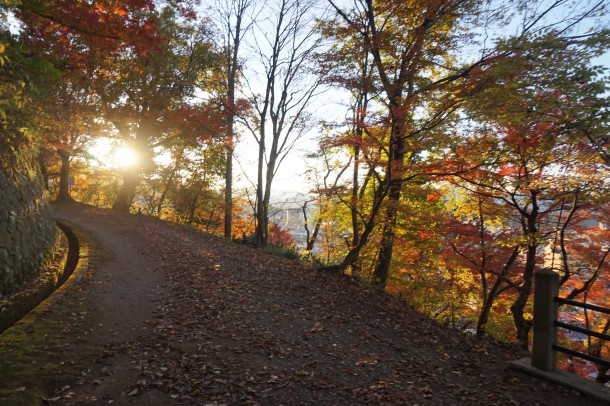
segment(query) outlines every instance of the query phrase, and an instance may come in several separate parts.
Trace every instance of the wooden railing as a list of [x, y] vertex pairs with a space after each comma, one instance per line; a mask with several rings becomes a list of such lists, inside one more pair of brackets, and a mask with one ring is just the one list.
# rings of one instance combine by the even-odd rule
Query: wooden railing
[[559, 305], [567, 305], [586, 309], [610, 315], [610, 309], [588, 303], [565, 299], [558, 297], [559, 277], [557, 273], [549, 270], [543, 270], [536, 273], [535, 278], [534, 307], [533, 334], [532, 360], [531, 366], [546, 371], [555, 371], [557, 351], [598, 364], [610, 367], [610, 361], [602, 358], [561, 346], [557, 344], [557, 329], [561, 328], [602, 339], [610, 341], [610, 335], [573, 325], [557, 320], [558, 309]]

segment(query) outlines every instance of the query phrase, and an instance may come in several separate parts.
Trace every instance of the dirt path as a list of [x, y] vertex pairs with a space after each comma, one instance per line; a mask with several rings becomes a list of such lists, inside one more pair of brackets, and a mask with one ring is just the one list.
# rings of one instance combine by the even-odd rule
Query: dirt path
[[[99, 210], [89, 206], [70, 204], [56, 204], [54, 208], [57, 218], [65, 220], [90, 234], [104, 251], [104, 260], [97, 263], [87, 296], [91, 304], [91, 310], [86, 316], [91, 323], [90, 344], [103, 350], [102, 355], [112, 355], [112, 361], [97, 362], [88, 373], [87, 379], [80, 382], [77, 393], [71, 396], [67, 403], [76, 403], [96, 400], [116, 403], [117, 399], [126, 395], [126, 389], [137, 385], [140, 378], [134, 371], [135, 366], [132, 359], [125, 355], [112, 353], [106, 350], [119, 343], [130, 342], [150, 333], [152, 321], [157, 304], [170, 293], [164, 284], [165, 277], [160, 267], [160, 252], [150, 249], [151, 245], [147, 235], [156, 232], [145, 222], [138, 221], [138, 218], [121, 213]], [[165, 404], [170, 401], [168, 397], [156, 392], [150, 392], [133, 399], [137, 404]]]
[[408, 309], [403, 303], [337, 276], [316, 273], [294, 263], [199, 233], [191, 229], [141, 216], [128, 215], [75, 204], [56, 206], [57, 215], [88, 232], [106, 253], [74, 286], [73, 310], [53, 310], [53, 306], [40, 318], [64, 326], [46, 334], [44, 339], [55, 343], [63, 333], [67, 344], [54, 347], [69, 371], [79, 370], [79, 374], [50, 380], [47, 398], [53, 404], [169, 405], [174, 404], [219, 405], [456, 405], [593, 405], [597, 403], [576, 393], [508, 369], [508, 361], [522, 356], [515, 348], [471, 339], [435, 324]]

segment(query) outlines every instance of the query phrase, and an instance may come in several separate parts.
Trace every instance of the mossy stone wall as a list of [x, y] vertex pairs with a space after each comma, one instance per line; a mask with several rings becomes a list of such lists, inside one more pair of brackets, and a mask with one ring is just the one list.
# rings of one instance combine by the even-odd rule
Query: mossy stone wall
[[45, 262], [54, 246], [55, 230], [48, 194], [43, 187], [43, 182], [38, 165], [35, 158], [36, 154], [35, 148], [23, 144], [18, 148], [13, 146], [0, 143], [0, 296], [17, 290], [30, 280], [35, 278], [44, 268]]

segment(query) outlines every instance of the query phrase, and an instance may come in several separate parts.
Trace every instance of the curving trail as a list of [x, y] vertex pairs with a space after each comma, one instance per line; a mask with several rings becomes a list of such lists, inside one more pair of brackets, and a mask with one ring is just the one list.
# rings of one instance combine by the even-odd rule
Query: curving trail
[[[402, 302], [338, 276], [317, 273], [292, 262], [208, 236], [189, 228], [138, 215], [123, 214], [79, 204], [55, 205], [56, 215], [77, 227], [103, 251], [56, 300], [35, 314], [33, 323], [18, 327], [29, 337], [41, 337], [36, 346], [51, 352], [46, 362], [42, 352], [31, 352], [42, 366], [35, 376], [47, 381], [45, 398], [51, 404], [134, 405], [353, 405], [596, 405], [579, 394], [508, 369], [508, 362], [523, 355], [514, 347], [469, 338], [435, 324], [407, 308]], [[25, 346], [10, 348], [15, 355]]]
[[55, 204], [56, 217], [76, 226], [92, 236], [106, 253], [104, 260], [99, 263], [95, 270], [97, 289], [91, 292], [91, 299], [96, 305], [92, 317], [106, 328], [96, 331], [97, 339], [111, 341], [118, 336], [126, 340], [133, 340], [143, 331], [147, 329], [146, 322], [152, 320], [156, 300], [160, 298], [163, 288], [164, 275], [159, 267], [159, 258], [156, 251], [150, 251], [146, 234], [152, 232], [143, 225], [134, 224], [130, 216], [118, 213], [99, 211], [90, 207], [60, 204]]
[[[154, 312], [160, 300], [169, 293], [164, 284], [165, 277], [160, 266], [160, 252], [151, 249], [150, 235], [156, 233], [145, 221], [141, 222], [128, 214], [96, 209], [90, 206], [66, 203], [53, 205], [56, 216], [83, 231], [97, 242], [97, 248], [102, 250], [103, 260], [97, 262], [90, 271], [86, 294], [90, 309], [85, 316], [90, 326], [88, 344], [102, 350], [102, 357], [112, 354], [112, 361], [96, 362], [86, 380], [81, 380], [77, 393], [71, 396], [67, 403], [75, 403], [99, 400], [108, 402], [125, 396], [126, 389], [137, 385], [140, 378], [134, 371], [134, 362], [129, 356], [109, 353], [107, 349], [118, 343], [131, 342], [150, 333]], [[131, 404], [168, 404], [173, 400], [160, 392], [149, 392], [139, 397], [133, 397]]]

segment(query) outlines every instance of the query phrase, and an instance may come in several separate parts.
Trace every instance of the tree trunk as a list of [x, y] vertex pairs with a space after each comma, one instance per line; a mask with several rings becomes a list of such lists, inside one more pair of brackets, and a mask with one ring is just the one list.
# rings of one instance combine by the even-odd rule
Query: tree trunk
[[[360, 243], [359, 201], [360, 185], [359, 175], [361, 146], [363, 141], [363, 137], [368, 106], [368, 93], [369, 87], [367, 83], [370, 78], [369, 63], [369, 51], [367, 46], [365, 45], [360, 66], [361, 70], [360, 84], [363, 88], [359, 90], [354, 113], [354, 119], [356, 142], [353, 147], [354, 161], [352, 183], [352, 193], [350, 205], [350, 209], [352, 228], [352, 237], [351, 246], [356, 248]], [[353, 277], [359, 278], [361, 271], [361, 263], [359, 255], [353, 262], [351, 266], [351, 273]], [[367, 25], [366, 30], [366, 35], [370, 35], [370, 29]], [[361, 191], [364, 192], [366, 187], [366, 182]]]
[[361, 250], [368, 240], [368, 238], [375, 226], [375, 219], [377, 215], [377, 211], [373, 209], [373, 211], [365, 225], [363, 232], [359, 240], [359, 244], [351, 248], [346, 256], [340, 266], [340, 271], [344, 272], [347, 267], [351, 266], [359, 260]]
[[[352, 193], [350, 205], [351, 220], [352, 226], [352, 239], [351, 243], [352, 247], [358, 246], [360, 238], [360, 228], [358, 214], [359, 174], [360, 150], [360, 145], [354, 145], [354, 164], [352, 184]], [[359, 277], [361, 270], [360, 258], [356, 258], [351, 266], [352, 276]], [[357, 143], [361, 142], [362, 138], [362, 129], [359, 122], [358, 124], [357, 133]]]
[[157, 205], [156, 209], [157, 217], [161, 218], [161, 213], [163, 206], [164, 201], [173, 177], [173, 175], [171, 175], [165, 184], [163, 191], [160, 196]]
[[386, 222], [383, 229], [378, 258], [373, 277], [373, 284], [380, 290], [384, 290], [389, 274], [393, 251], [399, 204], [400, 204], [401, 190], [403, 182], [405, 149], [405, 144], [402, 138], [402, 124], [395, 118], [393, 129], [393, 141], [388, 162], [389, 170], [389, 187], [388, 200], [386, 210]]
[[359, 255], [361, 250], [368, 241], [370, 234], [376, 226], [376, 222], [375, 221], [381, 208], [382, 203], [387, 195], [387, 188], [383, 187], [380, 187], [375, 190], [373, 201], [373, 206], [367, 220], [364, 225], [364, 227], [359, 239], [358, 245], [351, 248], [339, 266], [329, 267], [334, 270], [338, 269], [342, 274], [348, 266], [352, 266], [355, 262], [359, 260]]
[[57, 201], [73, 201], [70, 194], [70, 186], [69, 182], [70, 172], [70, 155], [68, 151], [60, 149], [57, 152], [61, 159], [61, 165], [59, 186], [59, 190], [57, 198]]
[[185, 223], [186, 224], [190, 225], [193, 223], [199, 194], [197, 192], [193, 198], [191, 202], [190, 201], [189, 209]]
[[308, 238], [307, 241], [306, 250], [310, 252], [312, 251], [315, 245], [320, 229], [321, 225], [321, 221], [317, 220], [315, 224], [313, 232], [311, 238]]
[[498, 277], [489, 293], [484, 297], [484, 301], [482, 309], [477, 321], [476, 332], [476, 336], [480, 337], [484, 336], [486, 332], [485, 328], [488, 321], [491, 310], [497, 294], [501, 286], [502, 282], [500, 278]]
[[264, 185], [263, 180], [264, 152], [265, 149], [264, 144], [264, 139], [261, 135], [261, 139], [259, 145], [259, 152], [257, 174], [257, 186], [256, 190], [257, 194], [256, 201], [256, 236], [255, 244], [257, 248], [263, 248], [266, 244], [265, 238], [267, 226], [266, 218], [267, 212], [264, 205], [263, 190]]
[[[388, 207], [386, 211], [387, 219], [383, 229], [381, 242], [376, 265], [373, 276], [373, 285], [380, 290], [384, 290], [385, 288], [390, 269], [393, 252], [393, 248], [396, 224], [397, 212], [395, 208]], [[390, 193], [388, 204], [391, 204], [394, 199]]]
[[[233, 185], [233, 178], [232, 174], [233, 170], [234, 137], [235, 107], [235, 84], [237, 65], [237, 54], [239, 45], [239, 41], [236, 42], [232, 63], [230, 67], [228, 81], [228, 92], [229, 113], [227, 127], [226, 156], [225, 175], [224, 219], [224, 239], [232, 240], [232, 227], [233, 205], [232, 189]], [[240, 17], [237, 27], [239, 37], [239, 29]]]
[[162, 192], [160, 197], [156, 208], [157, 216], [157, 217], [161, 218], [161, 213], [163, 206], [164, 201], [168, 192], [172, 181], [173, 181], [174, 173], [171, 173], [167, 181], [164, 186], [163, 192]]
[[113, 204], [112, 209], [118, 211], [129, 212], [135, 196], [135, 191], [137, 186], [139, 182], [139, 176], [135, 172], [129, 171], [125, 171], [123, 178], [123, 182], [118, 191], [117, 196]]
[[315, 223], [313, 232], [310, 232], [308, 224], [307, 205], [310, 201], [305, 201], [302, 207], [302, 211], [304, 220], [304, 228], [306, 232], [306, 251], [310, 253], [309, 255], [312, 256], [311, 253], [315, 245], [321, 226], [321, 221], [319, 217]]
[[525, 236], [529, 239], [526, 256], [526, 261], [523, 274], [523, 281], [517, 298], [510, 308], [517, 333], [518, 344], [524, 349], [528, 350], [528, 338], [529, 332], [532, 326], [532, 321], [524, 318], [524, 310], [531, 292], [532, 282], [536, 265], [536, 256], [538, 245], [535, 239], [538, 231], [536, 223], [539, 211], [537, 200], [538, 191], [531, 191], [532, 211], [526, 216]]
[[503, 268], [502, 272], [499, 274], [491, 289], [487, 295], [484, 294], [484, 301], [482, 309], [477, 322], [476, 332], [476, 336], [483, 336], [486, 332], [485, 328], [494, 302], [496, 298], [502, 291], [502, 284], [505, 277], [513, 266], [520, 252], [519, 246], [516, 246]]
[[274, 138], [274, 140], [271, 153], [269, 157], [269, 161], [266, 168], [265, 185], [263, 199], [263, 204], [262, 206], [264, 215], [263, 217], [264, 227], [262, 227], [263, 247], [268, 244], [269, 216], [270, 215], [269, 210], [270, 205], [271, 191], [272, 183], [275, 172], [275, 167], [277, 154], [275, 146], [276, 143]]
[[196, 210], [198, 202], [199, 196], [202, 190], [205, 183], [205, 180], [200, 183], [200, 184], [197, 191], [194, 195], [189, 205], [187, 216], [185, 223], [190, 225], [193, 223]]
[[182, 148], [176, 158], [172, 171], [171, 171], [165, 184], [157, 205], [156, 211], [158, 217], [160, 217], [163, 206], [165, 199], [178, 170], [179, 170], [182, 159], [182, 155], [185, 148]]
[[37, 159], [40, 169], [41, 173], [43, 177], [44, 189], [48, 191], [49, 189], [49, 179], [48, 170], [46, 162], [46, 150], [42, 149], [39, 153], [37, 157]]
[[228, 129], [228, 138], [227, 142], [228, 144], [226, 152], [225, 181], [224, 211], [224, 238], [230, 240], [232, 239], [232, 225], [233, 205], [232, 190], [233, 180], [232, 176], [233, 158], [233, 124], [231, 120], [229, 131]]
[[[244, 16], [251, 3], [247, 0], [227, 0], [224, 4], [228, 7], [225, 9], [227, 14], [223, 16], [227, 21], [226, 32], [225, 54], [227, 73], [227, 102], [228, 106], [227, 131], [227, 143], [226, 156], [225, 179], [224, 223], [224, 235], [225, 239], [232, 239], [232, 226], [233, 204], [232, 191], [233, 179], [232, 175], [234, 144], [235, 139], [234, 134], [234, 125], [236, 113], [235, 108], [235, 91], [237, 75], [239, 65], [238, 61], [239, 51], [242, 39], [245, 33], [242, 24]], [[235, 18], [235, 25], [231, 27], [231, 18], [232, 14]]]
[[523, 277], [523, 282], [516, 300], [510, 308], [517, 333], [517, 341], [520, 346], [527, 350], [528, 348], [528, 338], [529, 332], [532, 326], [532, 321], [524, 318], [524, 310], [531, 291], [533, 275], [534, 275], [536, 250], [537, 250], [537, 245], [530, 245], [527, 251], [526, 262]]
[[137, 166], [125, 169], [123, 175], [123, 181], [112, 207], [113, 210], [128, 212], [131, 208], [137, 187], [140, 181], [140, 175], [149, 172], [154, 168], [153, 153], [149, 144], [149, 137], [156, 132], [154, 121], [147, 117], [141, 116], [139, 120], [135, 138], [133, 142], [130, 146], [137, 154], [138, 162]]

